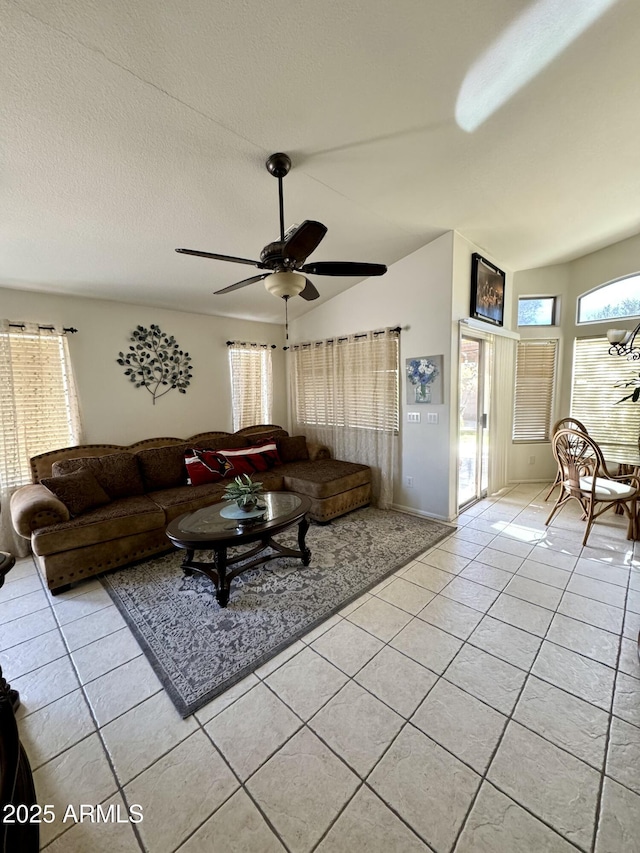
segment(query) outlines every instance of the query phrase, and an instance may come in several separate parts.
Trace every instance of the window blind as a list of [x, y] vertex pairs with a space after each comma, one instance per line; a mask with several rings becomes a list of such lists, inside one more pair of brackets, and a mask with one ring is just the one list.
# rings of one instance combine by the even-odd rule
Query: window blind
[[29, 457], [54, 449], [76, 444], [80, 439], [76, 412], [71, 408], [75, 402], [65, 337], [55, 333], [30, 334], [25, 332], [9, 333], [6, 341], [10, 357], [0, 361], [0, 451], [3, 456], [3, 487], [10, 488], [31, 482]]
[[550, 440], [557, 357], [557, 340], [532, 339], [519, 341], [517, 347], [514, 405], [513, 442], [541, 442]]
[[293, 376], [296, 423], [320, 426], [334, 426], [397, 432], [399, 427], [398, 356], [398, 336], [373, 338], [364, 335], [346, 340], [328, 341], [295, 348], [293, 352]]
[[258, 345], [244, 344], [229, 347], [229, 359], [231, 379], [233, 423], [234, 431], [250, 426], [262, 423], [270, 423], [272, 416], [272, 367], [271, 350]]
[[640, 404], [628, 402], [617, 404], [621, 399], [633, 390], [615, 386], [638, 376], [638, 366], [621, 357], [608, 355], [610, 345], [605, 337], [576, 339], [574, 352], [571, 415], [582, 421], [596, 442], [637, 448], [640, 431]]

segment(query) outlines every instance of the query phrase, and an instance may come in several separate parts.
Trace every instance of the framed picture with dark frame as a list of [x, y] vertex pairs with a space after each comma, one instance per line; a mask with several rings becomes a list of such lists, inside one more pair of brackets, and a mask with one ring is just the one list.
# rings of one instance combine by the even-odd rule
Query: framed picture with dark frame
[[504, 312], [505, 281], [506, 277], [504, 272], [477, 253], [472, 253], [470, 317], [477, 319], [499, 326], [503, 326]]

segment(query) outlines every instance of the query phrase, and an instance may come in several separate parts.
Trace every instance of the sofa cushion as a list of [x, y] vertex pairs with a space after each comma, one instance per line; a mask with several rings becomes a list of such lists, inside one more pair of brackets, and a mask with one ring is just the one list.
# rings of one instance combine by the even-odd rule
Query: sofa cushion
[[[167, 524], [179, 515], [222, 500], [227, 482], [222, 481], [218, 483], [213, 483], [161, 490], [149, 494], [149, 498], [165, 511]], [[283, 479], [278, 470], [262, 472], [254, 480], [262, 482], [264, 491], [281, 491], [284, 486]]]
[[195, 486], [217, 482], [223, 479], [232, 466], [222, 455], [214, 451], [192, 448], [186, 451], [184, 458], [189, 485]]
[[164, 514], [166, 524], [182, 514], [194, 511], [204, 506], [223, 500], [224, 490], [224, 483], [206, 483], [204, 484], [160, 490], [149, 494], [150, 499], [160, 507]]
[[80, 548], [156, 529], [165, 529], [165, 514], [152, 500], [145, 496], [133, 496], [113, 501], [104, 506], [90, 510], [75, 518], [36, 530], [32, 535], [32, 546], [37, 555], [42, 556]]
[[333, 496], [371, 482], [371, 470], [369, 466], [332, 459], [324, 459], [314, 462], [294, 462], [283, 465], [277, 471], [283, 475], [286, 489], [315, 498], [321, 499]]
[[297, 436], [285, 436], [276, 438], [276, 443], [282, 464], [283, 463], [309, 460], [309, 454], [305, 435]]
[[54, 475], [65, 474], [75, 471], [82, 467], [89, 469], [111, 499], [144, 494], [144, 485], [136, 457], [132, 453], [123, 452], [94, 457], [85, 457], [61, 460], [54, 463], [51, 470]]
[[262, 424], [264, 425], [256, 425], [239, 430], [233, 435], [240, 436], [244, 436], [249, 439], [248, 443], [256, 443], [256, 439], [271, 439], [280, 436], [287, 436], [288, 432], [278, 425]]
[[232, 449], [246, 447], [252, 443], [245, 437], [232, 434], [222, 433], [204, 433], [195, 436], [189, 440], [190, 446], [209, 450]]
[[257, 472], [267, 471], [275, 465], [280, 464], [280, 459], [275, 441], [264, 441], [244, 448], [232, 449], [222, 449], [216, 452], [225, 459], [231, 465], [226, 476], [232, 478], [242, 474], [247, 474], [251, 475]]
[[73, 518], [97, 507], [110, 503], [110, 498], [92, 473], [88, 468], [81, 467], [75, 471], [43, 479], [40, 484], [45, 486], [54, 496], [64, 503]]
[[185, 485], [187, 480], [187, 476], [184, 461], [185, 450], [189, 449], [189, 444], [178, 444], [142, 450], [136, 454], [142, 475], [145, 491], [148, 492]]

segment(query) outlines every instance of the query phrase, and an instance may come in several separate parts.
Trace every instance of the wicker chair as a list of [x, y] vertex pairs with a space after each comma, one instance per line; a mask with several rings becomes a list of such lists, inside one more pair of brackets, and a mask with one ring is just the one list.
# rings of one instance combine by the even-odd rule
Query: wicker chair
[[[552, 431], [552, 438], [560, 429], [573, 429], [588, 434], [588, 431], [582, 422], [575, 418], [571, 417], [566, 417], [558, 420], [554, 425]], [[558, 467], [555, 480], [548, 492], [544, 500], [547, 501], [556, 487], [561, 483], [562, 475], [560, 468]]]
[[608, 472], [604, 458], [598, 445], [585, 433], [577, 430], [561, 429], [554, 436], [552, 446], [561, 476], [561, 492], [546, 522], [547, 526], [556, 514], [571, 500], [577, 500], [583, 510], [586, 527], [583, 542], [585, 547], [595, 519], [610, 508], [620, 508], [629, 519], [627, 539], [638, 539], [637, 501], [640, 496], [640, 478], [634, 475], [613, 476]]

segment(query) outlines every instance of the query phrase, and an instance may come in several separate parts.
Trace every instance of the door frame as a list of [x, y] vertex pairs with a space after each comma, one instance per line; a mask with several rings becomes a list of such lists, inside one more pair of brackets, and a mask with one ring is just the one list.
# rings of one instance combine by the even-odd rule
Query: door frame
[[[456, 415], [457, 426], [456, 461], [456, 512], [460, 512], [487, 496], [488, 487], [489, 453], [490, 445], [487, 431], [490, 420], [492, 361], [492, 336], [482, 331], [464, 326], [459, 330], [457, 399], [458, 403]], [[461, 377], [460, 367], [461, 363], [462, 345], [464, 339], [479, 343], [477, 406], [475, 470], [474, 475], [476, 493], [463, 504], [459, 503], [460, 481], [460, 461], [461, 427], [460, 413]]]

